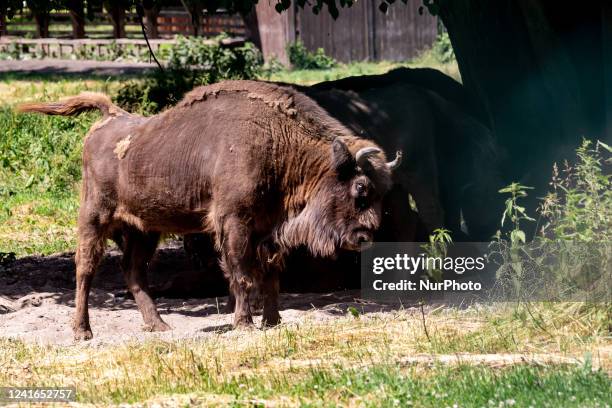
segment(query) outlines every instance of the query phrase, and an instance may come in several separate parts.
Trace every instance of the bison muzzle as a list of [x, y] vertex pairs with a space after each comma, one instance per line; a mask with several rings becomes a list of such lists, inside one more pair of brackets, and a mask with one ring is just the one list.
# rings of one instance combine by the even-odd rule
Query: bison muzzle
[[70, 116], [86, 110], [100, 110], [104, 117], [91, 127], [84, 142], [81, 202], [78, 219], [78, 246], [76, 256], [76, 310], [74, 332], [76, 340], [93, 338], [88, 315], [88, 298], [93, 275], [104, 252], [106, 239], [114, 240], [123, 253], [122, 268], [129, 288], [143, 317], [146, 331], [162, 331], [170, 328], [161, 318], [148, 291], [146, 271], [162, 233], [183, 234], [201, 232], [212, 234], [222, 267], [236, 298], [234, 326], [247, 326], [253, 323], [248, 297], [255, 288], [264, 296], [263, 325], [277, 325], [281, 319], [278, 308], [279, 276], [285, 255], [293, 248], [304, 246], [316, 256], [331, 256], [340, 248], [358, 250], [361, 244], [371, 240], [381, 220], [381, 198], [390, 187], [392, 170], [399, 165], [401, 154], [389, 163], [376, 143], [356, 136], [329, 115], [305, 95], [288, 87], [254, 81], [227, 81], [194, 89], [175, 107], [153, 117], [144, 117], [126, 112], [112, 104], [109, 98], [100, 94], [83, 94], [60, 102], [22, 105], [20, 111]]

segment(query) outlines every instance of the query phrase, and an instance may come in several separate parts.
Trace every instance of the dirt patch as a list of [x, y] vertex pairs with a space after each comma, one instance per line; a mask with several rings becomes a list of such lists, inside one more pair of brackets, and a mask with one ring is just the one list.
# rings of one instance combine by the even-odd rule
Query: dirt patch
[[[160, 313], [173, 330], [165, 333], [148, 333], [141, 330], [143, 323], [134, 301], [126, 290], [119, 266], [120, 252], [116, 250], [108, 251], [95, 277], [90, 300], [90, 317], [95, 339], [89, 344], [95, 345], [153, 338], [172, 339], [205, 336], [209, 333], [230, 330], [233, 317], [232, 313], [226, 313], [226, 282], [217, 274], [203, 275], [206, 268], [194, 266], [184, 253], [181, 242], [170, 242], [159, 250], [149, 272], [149, 277]], [[38, 343], [53, 344], [72, 344], [71, 320], [74, 310], [74, 253], [65, 253], [44, 257], [35, 256], [18, 259], [0, 268], [0, 336], [17, 338]], [[390, 306], [367, 302], [359, 299], [359, 290], [326, 293], [282, 294], [280, 302], [283, 322], [292, 323], [309, 319], [324, 320], [347, 314], [348, 307], [353, 307], [363, 313], [391, 310]], [[260, 324], [261, 316], [255, 315], [256, 324]], [[211, 296], [202, 298], [202, 294]]]

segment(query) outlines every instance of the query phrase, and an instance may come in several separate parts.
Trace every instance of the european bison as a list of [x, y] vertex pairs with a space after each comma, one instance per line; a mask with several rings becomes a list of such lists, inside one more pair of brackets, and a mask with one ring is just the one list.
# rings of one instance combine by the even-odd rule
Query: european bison
[[316, 256], [330, 256], [340, 248], [357, 250], [362, 242], [371, 241], [381, 219], [381, 200], [391, 185], [391, 171], [399, 165], [401, 153], [390, 163], [375, 142], [359, 137], [331, 117], [308, 97], [290, 87], [250, 81], [228, 81], [194, 89], [174, 108], [149, 118], [126, 112], [113, 105], [105, 95], [83, 94], [61, 102], [22, 105], [20, 111], [71, 116], [85, 110], [99, 109], [105, 117], [91, 128], [84, 142], [83, 157], [83, 181], [78, 226], [76, 309], [74, 332], [76, 339], [90, 339], [92, 335], [88, 315], [88, 297], [92, 279], [108, 238], [114, 239], [123, 252], [123, 267], [128, 287], [135, 299], [148, 331], [168, 330], [169, 326], [161, 319], [148, 292], [146, 269], [162, 233], [210, 233], [221, 256], [220, 262], [236, 300], [234, 326], [252, 325], [249, 296], [253, 288], [259, 289], [264, 297], [263, 323], [274, 326], [280, 319], [278, 308], [278, 272], [288, 251], [304, 245]]

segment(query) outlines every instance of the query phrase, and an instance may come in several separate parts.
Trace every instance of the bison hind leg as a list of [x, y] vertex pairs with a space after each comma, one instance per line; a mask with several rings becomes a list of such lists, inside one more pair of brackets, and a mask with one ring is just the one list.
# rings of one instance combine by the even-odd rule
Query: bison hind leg
[[261, 282], [262, 275], [261, 268], [257, 263], [257, 255], [253, 245], [251, 228], [243, 218], [233, 215], [224, 217], [220, 234], [216, 234], [217, 246], [221, 248], [221, 260], [220, 265], [229, 281], [230, 293], [235, 297], [234, 327], [249, 328], [253, 326], [253, 321], [250, 303], [250, 299]]
[[132, 294], [143, 317], [144, 322], [143, 331], [166, 331], [172, 329], [161, 318], [153, 301], [150, 295], [147, 278], [147, 267], [156, 250], [160, 235], [154, 232], [142, 232], [133, 227], [128, 226], [124, 226], [122, 239], [123, 255], [122, 267], [128, 288]]
[[88, 302], [91, 285], [98, 264], [104, 253], [105, 246], [104, 229], [80, 215], [78, 233], [78, 245], [76, 255], [76, 294], [75, 303], [76, 309], [73, 324], [74, 340], [90, 340], [93, 336], [90, 325], [88, 309]]

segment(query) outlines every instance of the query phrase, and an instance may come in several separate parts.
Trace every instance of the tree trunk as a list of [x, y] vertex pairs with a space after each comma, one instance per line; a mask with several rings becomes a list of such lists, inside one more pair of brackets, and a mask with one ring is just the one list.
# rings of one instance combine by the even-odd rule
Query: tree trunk
[[0, 11], [0, 37], [1, 37], [6, 34], [6, 18], [4, 14]]
[[108, 6], [107, 10], [111, 18], [113, 27], [113, 38], [125, 38], [125, 10], [123, 6], [118, 2], [111, 2]]
[[202, 16], [202, 12], [203, 6], [200, 0], [181, 0], [182, 5], [189, 14], [191, 19], [191, 34], [194, 36], [198, 36], [201, 32]]
[[72, 34], [74, 39], [78, 39], [85, 38], [85, 19], [84, 4], [83, 0], [69, 0], [66, 2], [66, 6], [68, 9], [70, 14], [72, 26]]
[[34, 17], [36, 24], [36, 34], [38, 38], [49, 38], [49, 20], [50, 20], [48, 12], [41, 12], [39, 13], [34, 13]]
[[[546, 0], [470, 0], [466, 1], [438, 0], [440, 15], [448, 31], [456, 55], [464, 86], [480, 101], [489, 118], [491, 127], [503, 151], [501, 166], [505, 182], [516, 181], [536, 187], [539, 196], [546, 190], [553, 162], [574, 157], [573, 151], [579, 144], [582, 137], [603, 138], [605, 111], [601, 45], [601, 31], [592, 27], [601, 27], [600, 7], [577, 7], [572, 3], [567, 4]], [[533, 200], [530, 206], [532, 211], [536, 204]]]
[[602, 41], [605, 93], [605, 98], [604, 96], [606, 117], [605, 122], [605, 134], [604, 139], [608, 144], [612, 144], [612, 4], [608, 3], [602, 3]]
[[148, 8], [144, 8], [144, 23], [146, 31], [148, 38], [155, 39], [159, 38], [159, 35], [157, 19], [161, 8], [157, 5], [152, 6], [154, 7]]
[[258, 20], [255, 6], [251, 11], [242, 15], [242, 16], [246, 31], [245, 36], [247, 40], [252, 42], [259, 50], [263, 52], [259, 30]]

